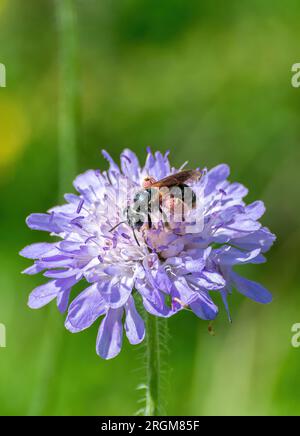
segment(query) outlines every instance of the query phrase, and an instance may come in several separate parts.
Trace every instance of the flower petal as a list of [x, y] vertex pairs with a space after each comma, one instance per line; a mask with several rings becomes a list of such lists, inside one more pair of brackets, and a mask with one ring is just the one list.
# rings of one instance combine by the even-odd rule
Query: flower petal
[[269, 250], [272, 245], [276, 239], [276, 236], [270, 232], [268, 228], [264, 227], [253, 233], [234, 239], [234, 244], [242, 249], [247, 250], [252, 250], [261, 247], [262, 252], [264, 253]]
[[145, 167], [145, 171], [148, 175], [153, 177], [157, 180], [159, 180], [169, 175], [171, 171], [169, 161], [167, 155], [163, 156], [160, 152], [156, 152], [154, 157], [150, 150], [148, 154]]
[[260, 248], [250, 251], [242, 251], [238, 249], [227, 245], [215, 251], [214, 256], [216, 261], [224, 265], [233, 265], [243, 263], [249, 263], [258, 257], [261, 251]]
[[205, 188], [205, 195], [207, 196], [211, 194], [216, 188], [218, 184], [226, 180], [230, 173], [230, 170], [227, 164], [221, 164], [211, 169], [207, 174], [207, 184]]
[[123, 174], [129, 178], [131, 180], [139, 184], [140, 182], [140, 167], [138, 159], [135, 153], [128, 149], [125, 149], [121, 155], [121, 167]]
[[231, 278], [237, 290], [242, 294], [258, 303], [267, 304], [272, 301], [272, 296], [270, 292], [258, 283], [244, 278], [233, 272], [232, 271]]
[[255, 221], [256, 220], [260, 219], [264, 214], [266, 209], [265, 208], [264, 203], [261, 201], [256, 201], [250, 204], [245, 207], [245, 212], [248, 218]]
[[189, 282], [193, 284], [199, 288], [201, 288], [212, 291], [222, 289], [226, 284], [226, 282], [221, 274], [215, 271], [213, 271], [203, 270], [200, 275], [188, 276], [187, 277]]
[[132, 278], [125, 277], [119, 278], [120, 277], [115, 277], [110, 280], [107, 280], [103, 282], [98, 284], [98, 288], [105, 301], [109, 304], [111, 308], [117, 308], [123, 306], [126, 302], [132, 290], [133, 286], [133, 282], [134, 282]]
[[35, 243], [24, 248], [19, 254], [24, 257], [30, 259], [38, 259], [48, 254], [53, 249], [55, 249], [55, 243]]
[[190, 302], [190, 307], [197, 316], [205, 320], [211, 320], [215, 319], [218, 313], [218, 308], [214, 303], [207, 293], [203, 292], [201, 292], [196, 300], [191, 303]]
[[71, 289], [70, 287], [69, 289], [65, 289], [59, 292], [57, 296], [57, 306], [60, 312], [63, 313], [66, 311], [68, 306]]
[[69, 230], [70, 226], [66, 218], [62, 216], [53, 213], [51, 214], [44, 214], [36, 213], [30, 215], [26, 220], [28, 227], [34, 230], [38, 230], [45, 231], [52, 233], [59, 233], [65, 230]]
[[106, 304], [104, 300], [101, 296], [97, 287], [97, 282], [79, 294], [73, 301], [69, 307], [68, 314], [65, 322], [65, 326], [70, 332], [75, 333], [81, 331], [89, 327], [102, 315], [106, 312]]
[[121, 349], [123, 336], [122, 318], [123, 312], [123, 307], [118, 309], [110, 309], [107, 313], [105, 317], [102, 321], [100, 326], [97, 338], [96, 347], [96, 351], [98, 355], [104, 359], [109, 359], [113, 358], [118, 355]]
[[35, 309], [41, 308], [57, 297], [58, 293], [61, 289], [58, 285], [57, 287], [56, 281], [51, 281], [34, 289], [29, 296], [28, 305], [30, 308]]
[[145, 325], [143, 320], [137, 311], [135, 305], [134, 300], [132, 296], [130, 296], [125, 306], [126, 316], [124, 327], [125, 327], [126, 334], [128, 339], [131, 344], [138, 344], [144, 340], [145, 334]]

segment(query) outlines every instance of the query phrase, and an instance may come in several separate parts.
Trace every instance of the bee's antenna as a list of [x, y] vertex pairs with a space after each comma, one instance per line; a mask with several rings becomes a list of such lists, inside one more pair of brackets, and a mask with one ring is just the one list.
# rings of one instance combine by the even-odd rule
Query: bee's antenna
[[122, 224], [126, 223], [126, 221], [121, 222], [119, 223], [109, 230], [109, 232], [112, 232], [113, 231]]

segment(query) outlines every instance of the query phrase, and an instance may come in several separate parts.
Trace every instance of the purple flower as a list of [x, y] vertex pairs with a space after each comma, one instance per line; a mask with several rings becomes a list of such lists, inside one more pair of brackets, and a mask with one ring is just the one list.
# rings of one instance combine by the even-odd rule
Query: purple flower
[[[228, 312], [228, 296], [234, 289], [257, 302], [266, 303], [271, 301], [271, 294], [259, 284], [243, 278], [232, 270], [235, 265], [245, 263], [261, 263], [265, 261], [264, 254], [271, 246], [276, 237], [258, 222], [265, 210], [263, 203], [258, 201], [246, 206], [243, 199], [248, 190], [240, 184], [228, 182], [229, 168], [225, 165], [220, 165], [209, 171], [202, 170], [202, 177], [190, 185], [197, 197], [196, 207], [188, 208], [182, 222], [170, 218], [168, 222], [161, 213], [150, 225], [149, 221], [133, 230], [125, 211], [134, 204], [136, 194], [143, 190], [143, 183], [147, 177], [158, 181], [180, 170], [171, 167], [167, 156], [157, 152], [153, 155], [149, 149], [145, 165], [141, 167], [135, 154], [127, 149], [121, 155], [120, 168], [107, 153], [103, 152], [110, 165], [108, 171], [91, 170], [77, 177], [73, 184], [79, 195], [69, 194], [65, 196], [66, 204], [53, 208], [46, 214], [32, 214], [27, 219], [27, 224], [31, 229], [45, 231], [59, 238], [59, 242], [34, 244], [23, 249], [20, 254], [25, 257], [34, 260], [34, 264], [23, 272], [30, 274], [43, 273], [50, 281], [33, 290], [29, 298], [29, 308], [39, 308], [56, 299], [59, 310], [67, 313], [65, 327], [73, 333], [86, 329], [101, 317], [96, 349], [98, 354], [105, 359], [113, 358], [120, 352], [123, 336], [123, 326], [130, 344], [137, 344], [144, 340], [145, 332], [144, 320], [137, 310], [135, 303], [137, 296], [141, 299], [145, 309], [154, 316], [169, 317], [188, 307], [202, 319], [213, 320], [219, 311], [211, 296], [215, 292], [221, 293]], [[70, 291], [82, 279], [89, 284], [69, 305]]]

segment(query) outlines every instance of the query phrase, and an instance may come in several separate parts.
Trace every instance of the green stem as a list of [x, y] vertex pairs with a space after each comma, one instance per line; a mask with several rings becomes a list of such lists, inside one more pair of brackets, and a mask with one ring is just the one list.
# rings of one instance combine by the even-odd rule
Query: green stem
[[147, 348], [147, 390], [146, 399], [145, 416], [159, 416], [161, 412], [160, 396], [161, 382], [161, 339], [159, 330], [160, 328], [159, 324], [160, 320], [158, 318], [147, 313], [146, 316], [147, 340], [146, 344]]

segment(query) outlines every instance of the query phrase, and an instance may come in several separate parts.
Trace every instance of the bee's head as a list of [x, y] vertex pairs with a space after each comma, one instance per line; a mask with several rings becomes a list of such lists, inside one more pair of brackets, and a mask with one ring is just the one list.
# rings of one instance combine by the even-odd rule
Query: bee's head
[[143, 185], [142, 183], [143, 188], [147, 188], [151, 187], [152, 184], [155, 183], [156, 180], [152, 177], [150, 176], [148, 176], [144, 178]]
[[145, 216], [137, 211], [132, 207], [129, 206], [125, 209], [124, 214], [125, 215], [128, 225], [129, 223], [129, 226], [135, 229], [140, 229], [143, 225], [145, 222]]

